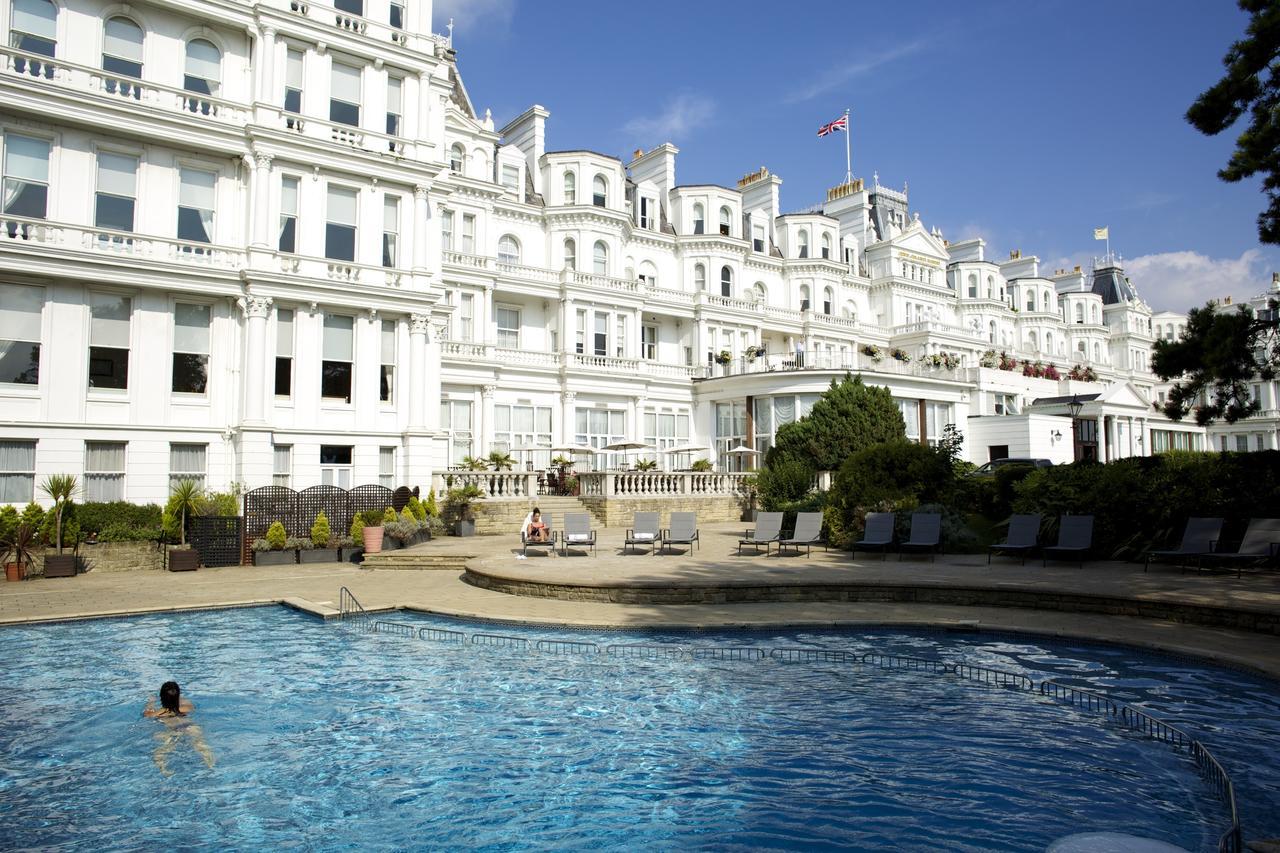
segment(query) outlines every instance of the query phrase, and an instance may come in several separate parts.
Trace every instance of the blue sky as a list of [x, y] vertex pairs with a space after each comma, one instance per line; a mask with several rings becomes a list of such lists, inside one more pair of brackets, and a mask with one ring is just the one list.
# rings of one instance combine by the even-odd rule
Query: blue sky
[[1213, 297], [1245, 298], [1265, 289], [1280, 264], [1280, 247], [1259, 245], [1255, 221], [1264, 201], [1257, 181], [1228, 185], [1215, 177], [1233, 149], [1235, 134], [1205, 138], [1182, 118], [1197, 94], [1220, 78], [1224, 52], [1243, 32], [1248, 18], [1227, 0], [902, 3], [841, 2], [804, 4], [577, 0], [436, 0], [436, 31], [452, 16], [460, 67], [477, 110], [491, 109], [498, 127], [535, 102], [549, 108], [548, 149], [588, 148], [628, 159], [630, 152], [671, 140], [679, 149], [678, 181], [729, 184], [763, 164], [782, 178], [783, 210], [812, 205], [844, 177], [844, 139], [815, 137], [818, 126], [852, 108], [853, 174], [896, 188], [909, 182], [911, 207], [951, 240], [981, 235], [992, 258], [1007, 257], [1011, 248], [1041, 257], [1043, 270], [1089, 262], [1104, 246], [1092, 240], [1092, 228], [1106, 226], [1139, 292], [1155, 309], [1185, 310]]

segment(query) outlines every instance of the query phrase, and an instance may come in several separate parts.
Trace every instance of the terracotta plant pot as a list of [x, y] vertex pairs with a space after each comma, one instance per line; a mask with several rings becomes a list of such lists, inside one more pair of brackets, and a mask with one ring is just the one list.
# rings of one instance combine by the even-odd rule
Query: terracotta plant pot
[[5, 573], [6, 581], [14, 582], [23, 580], [22, 566], [18, 563], [5, 563]]
[[365, 554], [372, 554], [381, 553], [383, 546], [384, 528], [380, 526], [375, 527], [365, 527], [362, 531], [362, 535]]

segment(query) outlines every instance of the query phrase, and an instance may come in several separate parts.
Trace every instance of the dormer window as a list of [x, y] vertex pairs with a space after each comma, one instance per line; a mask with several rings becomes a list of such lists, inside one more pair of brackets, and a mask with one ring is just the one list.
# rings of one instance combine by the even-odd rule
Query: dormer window
[[596, 175], [593, 181], [593, 205], [599, 207], [606, 207], [607, 199], [607, 181], [603, 175]]
[[753, 251], [760, 253], [765, 252], [765, 231], [763, 225], [753, 225]]
[[732, 215], [730, 209], [726, 206], [721, 206], [719, 214], [720, 218], [719, 233], [723, 236], [731, 236], [731, 219]]
[[463, 172], [465, 157], [465, 152], [463, 146], [459, 143], [455, 143], [450, 149], [449, 164], [450, 171], [455, 174], [462, 174]]
[[696, 203], [693, 208], [693, 234], [700, 235], [705, 233], [705, 209], [701, 203]]

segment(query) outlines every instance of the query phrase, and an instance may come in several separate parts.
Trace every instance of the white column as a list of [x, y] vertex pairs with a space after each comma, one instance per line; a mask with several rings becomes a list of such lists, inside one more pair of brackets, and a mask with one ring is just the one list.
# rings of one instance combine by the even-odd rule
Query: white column
[[277, 104], [274, 89], [274, 71], [276, 63], [276, 46], [275, 41], [276, 31], [272, 28], [268, 27], [263, 29], [259, 44], [260, 50], [257, 67], [259, 72], [258, 100], [268, 103]]
[[482, 386], [482, 425], [483, 433], [479, 438], [483, 449], [478, 452], [486, 455], [488, 450], [492, 448], [495, 435], [494, 399], [497, 386], [491, 384]]
[[563, 391], [562, 396], [562, 428], [561, 443], [566, 446], [574, 443], [576, 431], [575, 411], [576, 405], [576, 391]]
[[493, 283], [486, 283], [482, 292], [480, 327], [477, 342], [486, 345], [492, 345], [493, 341], [490, 331], [493, 315]]
[[270, 202], [270, 169], [273, 155], [255, 152], [254, 157], [254, 168], [252, 178], [252, 198], [253, 246], [261, 248], [268, 248], [270, 244], [269, 226], [270, 218], [268, 214]]
[[441, 429], [440, 415], [441, 385], [441, 341], [445, 338], [446, 326], [430, 326], [426, 340], [425, 355], [425, 384], [420, 383], [426, 409], [425, 418], [425, 425], [428, 430], [437, 431]]
[[242, 373], [245, 397], [244, 402], [244, 419], [246, 424], [260, 424], [264, 422], [265, 397], [264, 380], [268, 373], [266, 361], [266, 333], [267, 319], [273, 300], [267, 297], [247, 296], [239, 301], [246, 319], [246, 353]]
[[1136, 445], [1134, 431], [1134, 420], [1132, 416], [1126, 416], [1126, 424], [1128, 435], [1128, 456], [1132, 457], [1136, 455]]
[[630, 398], [628, 414], [628, 433], [627, 440], [634, 441], [643, 441], [641, 415], [643, 402], [643, 398], [637, 396]]
[[430, 269], [429, 262], [429, 230], [430, 212], [427, 187], [423, 185], [418, 185], [414, 187], [413, 256], [413, 271], [418, 272], [425, 272]]
[[429, 72], [424, 71], [419, 74], [417, 83], [418, 87], [416, 102], [417, 124], [417, 140], [427, 140], [431, 139], [430, 120], [430, 107], [432, 99], [431, 84], [431, 77]]
[[[412, 314], [409, 319], [410, 349], [410, 370], [408, 420], [408, 428], [415, 431], [425, 427], [425, 408], [430, 398], [428, 390], [432, 377], [427, 368], [427, 345], [429, 325], [429, 316], [425, 314]], [[435, 374], [437, 409], [439, 394], [438, 370]]]

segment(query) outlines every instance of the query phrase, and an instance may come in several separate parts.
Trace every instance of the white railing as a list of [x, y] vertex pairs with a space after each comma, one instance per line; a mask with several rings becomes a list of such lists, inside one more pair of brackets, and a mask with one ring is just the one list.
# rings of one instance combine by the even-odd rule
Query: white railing
[[491, 354], [496, 360], [508, 364], [550, 368], [558, 368], [560, 364], [559, 353], [500, 347], [494, 347]]
[[654, 286], [647, 287], [647, 293], [650, 298], [654, 299], [683, 304], [692, 304], [694, 300], [694, 294], [687, 292], [668, 289]]
[[536, 496], [538, 492], [538, 474], [533, 472], [499, 471], [446, 471], [433, 474], [432, 489], [438, 501], [443, 501], [450, 489], [474, 485], [480, 490], [483, 498], [490, 499], [524, 499]]
[[798, 310], [774, 306], [765, 305], [764, 312], [767, 316], [771, 317], [799, 322], [803, 320], [804, 312]]
[[935, 321], [923, 321], [897, 326], [891, 329], [891, 335], [898, 335], [922, 332], [937, 333], [955, 335], [985, 341], [987, 337], [983, 332], [961, 326], [955, 326]]
[[[407, 44], [409, 35], [405, 30], [395, 28], [378, 20], [363, 17], [336, 9], [328, 0], [271, 0], [269, 5], [287, 10], [296, 15], [325, 24], [342, 33], [385, 41], [403, 46]], [[437, 36], [432, 40], [440, 40]]]
[[510, 263], [499, 260], [496, 264], [496, 270], [500, 273], [511, 277], [554, 282], [558, 282], [560, 278], [559, 273], [549, 269], [515, 263]]
[[483, 344], [470, 342], [446, 341], [441, 344], [442, 355], [448, 357], [472, 359], [485, 357], [485, 348]]
[[708, 365], [703, 374], [708, 378], [724, 377], [765, 373], [811, 370], [864, 372], [950, 379], [958, 379], [958, 368], [937, 367], [914, 359], [910, 362], [899, 361], [886, 354], [877, 361], [859, 353], [819, 353], [764, 355], [752, 359], [742, 358], [732, 359], [727, 363]]
[[638, 359], [633, 359], [571, 353], [565, 353], [565, 367], [570, 368], [634, 374], [638, 372], [640, 363]]
[[134, 233], [92, 228], [5, 215], [0, 221], [0, 241], [101, 254], [185, 264], [226, 268], [235, 268], [245, 264], [244, 252], [234, 248]]
[[346, 124], [333, 122], [313, 116], [305, 116], [289, 112], [281, 112], [277, 120], [281, 127], [305, 137], [330, 141], [353, 148], [380, 154], [387, 153], [403, 157], [406, 153], [406, 140], [400, 137], [391, 136], [384, 133]]
[[234, 102], [156, 83], [108, 73], [101, 69], [67, 62], [0, 46], [0, 75], [11, 75], [27, 80], [38, 81], [91, 93], [107, 98], [174, 113], [183, 113], [235, 125], [244, 125], [250, 116], [247, 108]]
[[579, 473], [580, 495], [588, 497], [653, 497], [676, 496], [742, 497], [747, 494], [745, 482], [750, 475], [743, 473], [713, 472], [605, 471]]
[[491, 259], [485, 256], [463, 253], [450, 250], [443, 251], [443, 262], [450, 265], [459, 266], [477, 269], [489, 269], [491, 265]]
[[638, 281], [634, 280], [621, 279], [581, 272], [574, 272], [572, 275], [573, 283], [583, 286], [618, 291], [634, 293], [639, 289]]
[[704, 292], [702, 296], [707, 304], [745, 312], [760, 313], [763, 307], [761, 303], [752, 301], [721, 296]]

